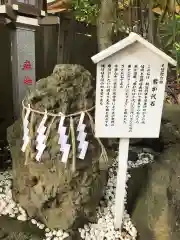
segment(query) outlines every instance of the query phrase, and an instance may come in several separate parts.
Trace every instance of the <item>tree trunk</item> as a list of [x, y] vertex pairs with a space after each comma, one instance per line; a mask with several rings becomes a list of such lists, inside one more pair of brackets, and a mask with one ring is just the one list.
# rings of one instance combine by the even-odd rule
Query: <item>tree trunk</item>
[[149, 0], [149, 9], [148, 13], [149, 17], [148, 15], [149, 19], [149, 24], [148, 35], [148, 39], [153, 45], [154, 43], [154, 18], [153, 14], [154, 14], [152, 10], [153, 6], [153, 0]]
[[99, 51], [101, 51], [104, 49], [105, 49], [113, 44], [113, 33], [114, 27], [116, 23], [117, 15], [117, 10], [118, 0], [101, 0], [101, 5], [99, 17], [97, 22], [97, 26], [98, 42]]

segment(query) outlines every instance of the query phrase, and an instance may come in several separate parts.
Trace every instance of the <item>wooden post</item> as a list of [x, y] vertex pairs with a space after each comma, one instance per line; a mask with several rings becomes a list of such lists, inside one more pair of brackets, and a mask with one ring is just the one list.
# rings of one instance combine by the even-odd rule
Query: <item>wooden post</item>
[[115, 207], [115, 227], [116, 229], [120, 229], [121, 228], [124, 210], [124, 201], [126, 193], [126, 182], [128, 157], [129, 143], [129, 139], [127, 138], [123, 138], [119, 140], [119, 145], [118, 164], [117, 181], [116, 188]]

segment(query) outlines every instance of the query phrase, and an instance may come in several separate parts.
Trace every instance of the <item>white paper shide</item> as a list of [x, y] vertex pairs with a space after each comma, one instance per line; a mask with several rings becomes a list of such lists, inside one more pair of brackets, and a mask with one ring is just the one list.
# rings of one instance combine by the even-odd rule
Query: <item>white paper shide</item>
[[29, 119], [28, 121], [31, 112], [30, 107], [30, 105], [26, 112], [25, 116], [23, 120], [23, 133], [24, 131], [23, 138], [23, 145], [21, 149], [23, 153], [24, 152], [25, 152], [26, 149], [29, 143], [30, 139], [29, 134], [29, 129], [28, 127], [29, 123]]
[[36, 160], [39, 162], [44, 151], [46, 147], [46, 134], [45, 134], [47, 127], [46, 128], [45, 124], [47, 120], [47, 113], [46, 111], [41, 121], [37, 130], [37, 134], [36, 143], [37, 141], [36, 149], [37, 151]]
[[66, 164], [67, 162], [70, 151], [71, 146], [69, 145], [71, 144], [67, 144], [68, 139], [68, 135], [66, 135], [67, 126], [66, 128], [64, 125], [65, 117], [63, 114], [60, 119], [58, 130], [59, 138], [59, 142], [58, 142], [60, 145], [60, 151], [63, 153], [61, 161]]
[[77, 135], [77, 140], [79, 143], [78, 148], [79, 152], [80, 150], [79, 159], [84, 159], [88, 148], [89, 142], [85, 140], [87, 135], [87, 133], [85, 131], [86, 125], [84, 124], [83, 123], [85, 115], [84, 111], [83, 113], [82, 111], [79, 122], [77, 129], [78, 134]]

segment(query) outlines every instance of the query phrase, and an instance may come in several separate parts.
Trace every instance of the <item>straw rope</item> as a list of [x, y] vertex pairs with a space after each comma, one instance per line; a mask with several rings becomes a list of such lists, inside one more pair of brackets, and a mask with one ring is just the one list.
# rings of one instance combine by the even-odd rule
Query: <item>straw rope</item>
[[95, 106], [93, 106], [93, 107], [86, 110], [82, 110], [75, 113], [66, 115], [61, 112], [60, 112], [57, 114], [49, 112], [46, 111], [48, 110], [43, 111], [39, 111], [32, 108], [28, 105], [29, 106], [25, 106], [24, 101], [23, 99], [22, 103], [23, 109], [27, 109], [26, 110], [30, 109], [32, 113], [33, 112], [41, 115], [43, 115], [47, 114], [47, 116], [55, 117], [59, 117], [63, 116], [68, 117], [72, 117], [80, 115], [82, 112], [89, 112], [95, 109]]
[[[100, 169], [104, 169], [104, 165], [108, 163], [108, 158], [106, 150], [103, 144], [100, 139], [95, 137], [94, 126], [94, 122], [92, 117], [89, 112], [90, 112], [95, 109], [95, 106], [92, 107], [88, 109], [79, 111], [72, 114], [69, 114], [65, 115], [65, 114], [61, 112], [57, 114], [49, 112], [46, 111], [48, 110], [42, 111], [41, 111], [34, 109], [30, 107], [30, 105], [29, 103], [27, 107], [24, 103], [24, 99], [22, 102], [23, 110], [23, 115], [24, 115], [25, 110], [29, 110], [34, 113], [42, 115], [45, 115], [53, 117], [51, 123], [48, 128], [48, 132], [46, 140], [46, 142], [49, 135], [51, 126], [55, 119], [55, 118], [63, 116], [68, 117], [70, 117], [70, 122], [71, 134], [73, 138], [74, 136], [74, 126], [72, 118], [73, 117], [80, 115], [83, 112], [87, 115], [89, 119], [92, 132], [94, 137], [97, 141], [99, 144], [101, 148], [101, 154], [99, 160]], [[73, 159], [72, 170], [75, 171], [75, 157], [77, 156], [73, 156]], [[74, 138], [73, 140], [73, 153], [75, 153]]]

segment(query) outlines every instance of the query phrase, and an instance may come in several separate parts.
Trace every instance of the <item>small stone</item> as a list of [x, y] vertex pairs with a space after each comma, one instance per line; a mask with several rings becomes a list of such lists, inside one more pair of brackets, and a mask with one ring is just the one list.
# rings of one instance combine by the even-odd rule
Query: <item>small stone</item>
[[86, 232], [83, 228], [80, 234], [81, 238], [84, 239], [85, 239], [86, 233]]
[[44, 224], [40, 224], [39, 227], [39, 229], [44, 229], [45, 225]]
[[27, 220], [26, 216], [22, 215], [21, 215], [16, 218], [20, 221], [26, 221]]
[[46, 235], [44, 236], [48, 237], [52, 237], [53, 236], [52, 232], [49, 232], [44, 234]]
[[65, 237], [69, 237], [69, 233], [65, 232], [63, 234], [64, 239]]
[[32, 224], [36, 225], [37, 223], [38, 222], [34, 219], [31, 220]]
[[58, 230], [56, 234], [56, 236], [60, 237], [63, 236], [63, 231], [62, 230]]

